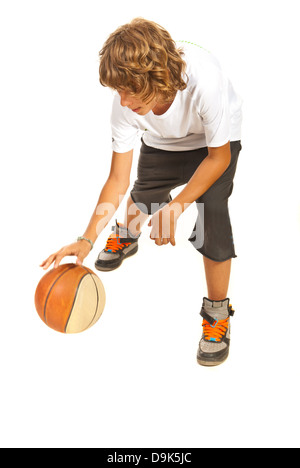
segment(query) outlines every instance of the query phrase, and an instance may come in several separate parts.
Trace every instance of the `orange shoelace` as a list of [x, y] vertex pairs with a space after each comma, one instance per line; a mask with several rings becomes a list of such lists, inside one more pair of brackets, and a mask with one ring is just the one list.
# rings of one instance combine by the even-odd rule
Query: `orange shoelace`
[[205, 320], [203, 320], [203, 325], [202, 323], [204, 335], [206, 340], [211, 341], [220, 342], [223, 337], [226, 333], [228, 329], [229, 325], [229, 316], [227, 319], [223, 320], [219, 320], [213, 328], [210, 324], [210, 323]]
[[114, 253], [119, 250], [121, 250], [125, 247], [129, 246], [131, 244], [129, 243], [121, 243], [118, 235], [115, 236], [117, 237], [109, 237], [106, 244], [105, 251], [113, 252]]

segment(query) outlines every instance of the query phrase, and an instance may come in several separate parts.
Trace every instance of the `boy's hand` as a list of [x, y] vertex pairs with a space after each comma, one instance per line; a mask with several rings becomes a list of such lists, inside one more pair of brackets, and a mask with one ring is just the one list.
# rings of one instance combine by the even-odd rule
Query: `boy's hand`
[[91, 249], [91, 245], [85, 240], [81, 240], [64, 247], [55, 253], [51, 255], [45, 260], [44, 260], [40, 266], [45, 270], [54, 262], [54, 268], [58, 267], [62, 259], [66, 256], [73, 256], [71, 255], [77, 256], [76, 264], [81, 265], [84, 259], [89, 253]]
[[155, 244], [160, 246], [170, 243], [175, 247], [175, 236], [177, 221], [181, 213], [181, 211], [171, 205], [166, 205], [165, 207], [155, 213], [152, 217], [147, 226], [153, 226], [150, 235], [151, 239], [155, 240]]

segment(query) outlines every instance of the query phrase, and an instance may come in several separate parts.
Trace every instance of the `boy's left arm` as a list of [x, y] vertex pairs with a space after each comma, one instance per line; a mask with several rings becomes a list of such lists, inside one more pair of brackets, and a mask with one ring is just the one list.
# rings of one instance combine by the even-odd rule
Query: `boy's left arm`
[[231, 158], [230, 141], [226, 145], [214, 148], [208, 148], [208, 155], [199, 166], [186, 186], [176, 197], [170, 204], [175, 203], [179, 203], [183, 211], [186, 209], [187, 205], [191, 204], [206, 192], [221, 176], [226, 170], [230, 164]]
[[222, 147], [212, 147], [208, 148], [208, 155], [199, 166], [183, 190], [167, 205], [153, 215], [148, 225], [152, 227], [150, 237], [154, 240], [157, 245], [162, 245], [170, 243], [175, 246], [175, 234], [177, 221], [180, 216], [185, 210], [189, 206], [207, 191], [221, 176], [226, 170], [230, 164], [231, 158], [230, 141]]

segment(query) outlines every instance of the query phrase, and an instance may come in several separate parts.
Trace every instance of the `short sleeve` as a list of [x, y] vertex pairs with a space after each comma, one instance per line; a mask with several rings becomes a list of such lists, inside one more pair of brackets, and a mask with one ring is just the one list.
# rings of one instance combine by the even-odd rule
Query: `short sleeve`
[[200, 116], [202, 120], [205, 132], [207, 147], [219, 147], [224, 145], [230, 141], [230, 114], [229, 109], [228, 86], [227, 80], [217, 71], [216, 71], [207, 84], [201, 96], [200, 103]]
[[111, 117], [112, 146], [113, 151], [120, 153], [124, 153], [132, 150], [135, 146], [139, 137], [139, 128], [132, 123], [127, 120], [126, 115], [126, 110], [121, 107], [120, 103], [120, 99], [118, 95], [116, 95], [113, 101]]

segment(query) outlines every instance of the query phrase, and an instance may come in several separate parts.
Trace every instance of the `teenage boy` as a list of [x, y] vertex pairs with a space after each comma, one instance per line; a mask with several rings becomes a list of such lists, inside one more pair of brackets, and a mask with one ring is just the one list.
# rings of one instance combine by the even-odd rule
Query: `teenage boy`
[[[176, 225], [181, 215], [193, 202], [197, 202], [198, 216], [193, 233], [189, 239], [203, 257], [208, 291], [202, 305], [203, 331], [197, 354], [198, 363], [207, 366], [219, 365], [228, 357], [230, 342], [230, 317], [234, 313], [227, 297], [231, 267], [231, 259], [236, 257], [228, 208], [228, 200], [232, 192], [237, 162], [241, 147], [241, 101], [213, 55], [199, 46], [185, 42], [175, 43], [168, 32], [164, 28], [153, 22], [138, 18], [123, 26], [109, 36], [100, 53], [100, 83], [116, 91], [113, 103], [111, 119], [113, 151], [110, 174], [103, 187], [96, 207], [86, 231], [76, 242], [60, 249], [41, 264], [46, 270], [54, 261], [54, 267], [58, 266], [64, 256], [77, 255], [77, 263], [81, 264], [90, 251], [99, 235], [113, 216], [129, 186], [133, 151], [142, 130], [143, 135], [136, 182], [131, 190], [123, 224], [117, 222], [113, 232], [96, 260], [95, 267], [102, 271], [110, 271], [120, 266], [123, 260], [136, 253], [142, 225], [150, 215], [151, 237], [159, 247], [170, 243], [175, 246]], [[172, 201], [170, 193], [174, 187], [185, 186]]]

